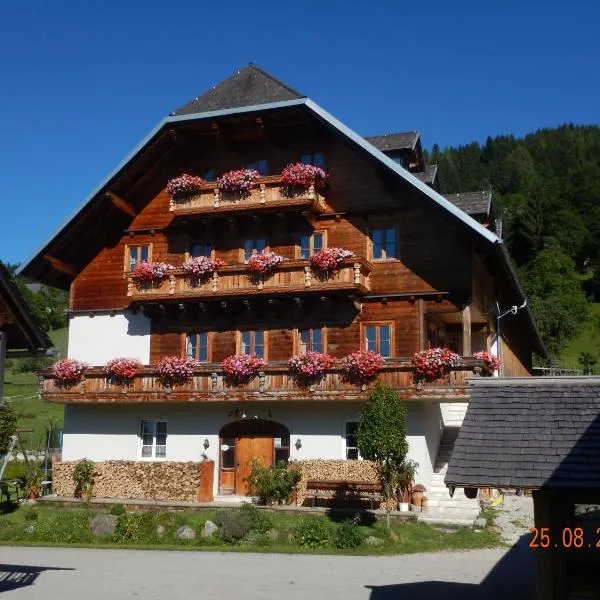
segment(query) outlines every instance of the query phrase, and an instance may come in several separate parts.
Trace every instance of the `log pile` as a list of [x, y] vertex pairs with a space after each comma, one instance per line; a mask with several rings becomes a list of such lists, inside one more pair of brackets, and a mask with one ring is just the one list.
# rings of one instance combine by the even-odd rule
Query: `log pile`
[[[201, 483], [201, 462], [148, 462], [126, 461], [107, 461], [95, 463], [93, 497], [106, 498], [184, 501], [197, 502]], [[73, 471], [77, 461], [55, 463], [53, 473], [53, 492], [58, 496], [71, 497], [75, 496], [75, 484], [73, 480]]]

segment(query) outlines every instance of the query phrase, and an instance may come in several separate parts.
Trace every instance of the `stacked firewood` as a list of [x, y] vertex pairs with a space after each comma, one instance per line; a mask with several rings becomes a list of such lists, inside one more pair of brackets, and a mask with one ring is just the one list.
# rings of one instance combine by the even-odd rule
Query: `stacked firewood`
[[[148, 462], [126, 461], [107, 461], [95, 463], [93, 493], [94, 497], [150, 500], [197, 501], [200, 487], [200, 462]], [[61, 462], [54, 465], [53, 478], [53, 491], [57, 496], [73, 497], [76, 491], [72, 473], [77, 462]]]

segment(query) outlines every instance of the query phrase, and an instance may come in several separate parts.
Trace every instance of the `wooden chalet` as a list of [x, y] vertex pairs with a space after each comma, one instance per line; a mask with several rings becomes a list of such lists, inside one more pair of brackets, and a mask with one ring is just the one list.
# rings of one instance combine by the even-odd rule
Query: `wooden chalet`
[[[87, 199], [74, 216], [23, 268], [24, 275], [70, 291], [69, 356], [92, 364], [79, 384], [64, 388], [45, 372], [41, 390], [44, 400], [67, 404], [63, 460], [68, 463], [86, 456], [96, 461], [199, 461], [205, 456], [215, 462], [214, 495], [246, 493], [242, 475], [249, 457], [257, 456], [265, 463], [281, 460], [356, 460], [356, 423], [361, 404], [377, 380], [389, 384], [410, 402], [409, 425], [412, 455], [420, 464], [419, 481], [430, 486], [449, 405], [468, 401], [469, 377], [485, 374], [485, 363], [472, 357], [476, 350], [496, 351], [494, 306], [522, 305], [523, 294], [504, 244], [486, 219], [473, 219], [457, 199], [447, 200], [435, 190], [435, 167], [425, 165], [418, 132], [363, 139], [315, 103], [252, 64], [166, 117]], [[502, 356], [505, 375], [529, 375], [532, 352], [544, 350], [528, 308], [503, 322]], [[411, 362], [414, 352], [436, 346], [447, 346], [462, 356], [445, 379], [422, 385], [415, 384]], [[357, 350], [374, 350], [386, 359], [376, 379], [358, 384], [346, 381], [341, 372], [341, 358]], [[312, 186], [290, 198], [280, 178], [285, 165], [298, 161], [323, 167], [329, 175], [325, 187]], [[289, 369], [288, 358], [311, 350], [330, 353], [336, 361], [319, 382], [303, 386]], [[166, 389], [155, 370], [160, 358], [191, 355], [202, 363], [188, 382]], [[221, 363], [227, 356], [256, 353], [269, 362], [256, 378], [243, 384], [226, 380]], [[226, 171], [244, 167], [261, 172], [247, 197], [232, 199], [220, 191], [216, 179]], [[129, 386], [115, 385], [102, 373], [104, 362], [118, 356], [135, 356], [145, 365]], [[206, 182], [196, 196], [175, 203], [166, 190], [167, 181], [183, 173], [202, 176]], [[310, 266], [310, 255], [324, 248], [341, 247], [353, 253], [333, 272], [317, 274]], [[192, 281], [182, 267], [187, 259], [200, 254], [221, 259], [227, 264], [203, 281]], [[175, 266], [159, 284], [145, 287], [136, 282], [132, 271], [141, 261], [164, 262]], [[288, 259], [267, 276], [257, 276], [248, 271], [247, 258], [266, 248]]]

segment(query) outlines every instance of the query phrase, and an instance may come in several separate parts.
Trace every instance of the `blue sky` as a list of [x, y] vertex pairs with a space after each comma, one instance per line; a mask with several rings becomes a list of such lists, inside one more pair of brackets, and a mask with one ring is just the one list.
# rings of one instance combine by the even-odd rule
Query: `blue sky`
[[256, 63], [305, 94], [362, 135], [419, 129], [426, 147], [462, 144], [507, 132], [517, 135], [566, 122], [597, 124], [600, 120], [600, 80], [598, 76], [600, 3], [594, 0], [482, 2], [435, 0], [420, 3], [380, 1], [223, 2], [131, 0], [77, 1], [6, 0], [0, 4], [0, 199], [1, 203], [0, 258], [7, 262], [25, 261], [49, 238], [83, 200], [162, 117], [249, 62]]

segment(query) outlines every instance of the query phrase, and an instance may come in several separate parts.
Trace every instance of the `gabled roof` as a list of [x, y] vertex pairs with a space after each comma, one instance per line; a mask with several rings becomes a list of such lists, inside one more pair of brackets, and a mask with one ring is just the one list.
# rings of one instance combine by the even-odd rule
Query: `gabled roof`
[[170, 114], [174, 116], [191, 114], [217, 110], [264, 104], [306, 97], [255, 65], [249, 64], [206, 92]]
[[438, 167], [436, 164], [428, 164], [423, 172], [419, 172], [413, 173], [416, 177], [425, 183], [430, 185], [434, 183], [437, 175]]
[[397, 150], [410, 149], [414, 149], [419, 139], [419, 131], [410, 131], [408, 132], [401, 132], [372, 136], [366, 136], [365, 139], [379, 150], [383, 152], [387, 152]]
[[13, 322], [3, 325], [0, 320], [0, 329], [7, 331], [7, 350], [25, 350], [31, 353], [43, 352], [51, 347], [52, 343], [44, 331], [40, 327], [23, 297], [14, 283], [10, 274], [4, 265], [0, 261], [0, 313], [3, 306], [7, 307]]
[[446, 485], [457, 487], [537, 488], [600, 488], [600, 377], [531, 377], [510, 379], [473, 379], [470, 399], [466, 415], [455, 445], [445, 478]]
[[468, 192], [453, 194], [447, 194], [445, 197], [456, 206], [469, 215], [489, 215], [491, 208], [492, 194], [491, 190], [481, 190], [483, 191]]

